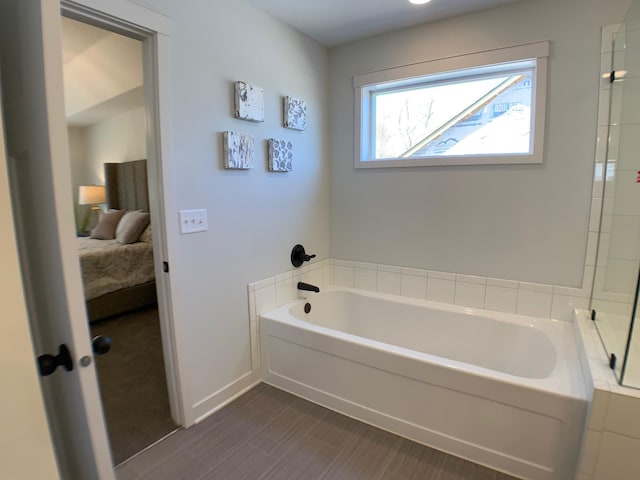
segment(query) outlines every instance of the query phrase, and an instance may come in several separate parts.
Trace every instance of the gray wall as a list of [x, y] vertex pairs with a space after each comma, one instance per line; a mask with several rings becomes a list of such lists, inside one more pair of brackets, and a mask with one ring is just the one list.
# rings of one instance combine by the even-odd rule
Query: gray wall
[[[628, 0], [539, 0], [528, 1], [380, 36], [332, 49], [330, 55], [331, 219], [331, 254], [337, 258], [577, 287], [581, 285], [589, 220], [597, 120], [601, 29], [603, 25], [620, 22], [630, 4]], [[354, 107], [352, 79], [355, 75], [418, 62], [533, 42], [551, 40], [544, 163], [539, 165], [473, 166], [353, 170]]]

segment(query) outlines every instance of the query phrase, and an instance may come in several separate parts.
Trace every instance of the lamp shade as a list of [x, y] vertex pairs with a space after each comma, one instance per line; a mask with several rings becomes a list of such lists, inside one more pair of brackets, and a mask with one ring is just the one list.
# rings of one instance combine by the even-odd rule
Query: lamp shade
[[104, 186], [94, 185], [89, 185], [87, 186], [80, 186], [79, 189], [78, 203], [81, 205], [92, 205], [104, 203], [106, 202], [106, 192]]

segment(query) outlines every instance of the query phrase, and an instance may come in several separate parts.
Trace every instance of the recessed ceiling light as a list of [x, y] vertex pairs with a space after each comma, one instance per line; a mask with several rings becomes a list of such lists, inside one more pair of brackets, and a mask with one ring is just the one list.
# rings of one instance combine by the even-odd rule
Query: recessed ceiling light
[[432, 0], [409, 0], [410, 3], [418, 5], [425, 4], [431, 1]]

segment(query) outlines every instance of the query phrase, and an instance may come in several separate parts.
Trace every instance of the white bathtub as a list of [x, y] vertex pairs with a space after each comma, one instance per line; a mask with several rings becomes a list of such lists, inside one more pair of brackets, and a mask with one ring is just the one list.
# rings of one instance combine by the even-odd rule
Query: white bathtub
[[[574, 478], [588, 401], [571, 323], [485, 311], [336, 287], [325, 292], [309, 295], [260, 316], [261, 356], [264, 381], [337, 411], [435, 448], [525, 479], [569, 480]], [[310, 314], [304, 312], [305, 302], [311, 305]]]

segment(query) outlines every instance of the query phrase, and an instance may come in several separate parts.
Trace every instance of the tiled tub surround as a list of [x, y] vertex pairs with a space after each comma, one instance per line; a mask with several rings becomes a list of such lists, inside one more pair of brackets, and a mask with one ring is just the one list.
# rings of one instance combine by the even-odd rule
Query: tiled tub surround
[[594, 269], [595, 248], [590, 248], [594, 253], [587, 255], [587, 263], [593, 264], [585, 266], [583, 288], [574, 288], [458, 274], [335, 259], [313, 260], [302, 267], [248, 285], [252, 365], [253, 371], [260, 367], [258, 316], [309, 292], [299, 292], [296, 287], [298, 280], [317, 285], [322, 289], [329, 285], [335, 285], [445, 303], [506, 313], [514, 313], [542, 318], [551, 318], [564, 321], [572, 321], [573, 308], [588, 308]]
[[582, 452], [582, 458], [578, 470], [577, 480], [637, 480], [640, 476], [640, 458], [637, 454], [640, 449], [640, 391], [621, 386], [617, 382], [612, 370], [608, 366], [603, 346], [595, 326], [591, 320], [588, 312], [584, 310], [576, 310], [574, 326], [583, 340], [578, 344], [584, 346], [585, 370], [588, 374], [586, 379], [592, 383], [593, 396], [586, 424]]
[[309, 292], [299, 292], [296, 287], [298, 280], [317, 285], [322, 289], [329, 285], [348, 287], [418, 299], [424, 299], [449, 304], [489, 310], [504, 313], [513, 313], [542, 318], [549, 318], [571, 322], [574, 308], [588, 308], [594, 269], [595, 248], [588, 247], [592, 254], [587, 251], [587, 262], [592, 264], [585, 266], [583, 288], [573, 288], [426, 270], [358, 262], [337, 259], [313, 260], [302, 267], [248, 285], [248, 294], [252, 364], [253, 371], [260, 367], [258, 316]]
[[[309, 295], [261, 315], [261, 349], [264, 381], [348, 415], [446, 452], [522, 478], [542, 480], [566, 480], [574, 476], [589, 395], [586, 389], [572, 323], [481, 310], [342, 287], [329, 286], [319, 293]], [[403, 282], [391, 275], [383, 275], [383, 284], [396, 292]], [[306, 302], [312, 306], [308, 315], [303, 308]]]

